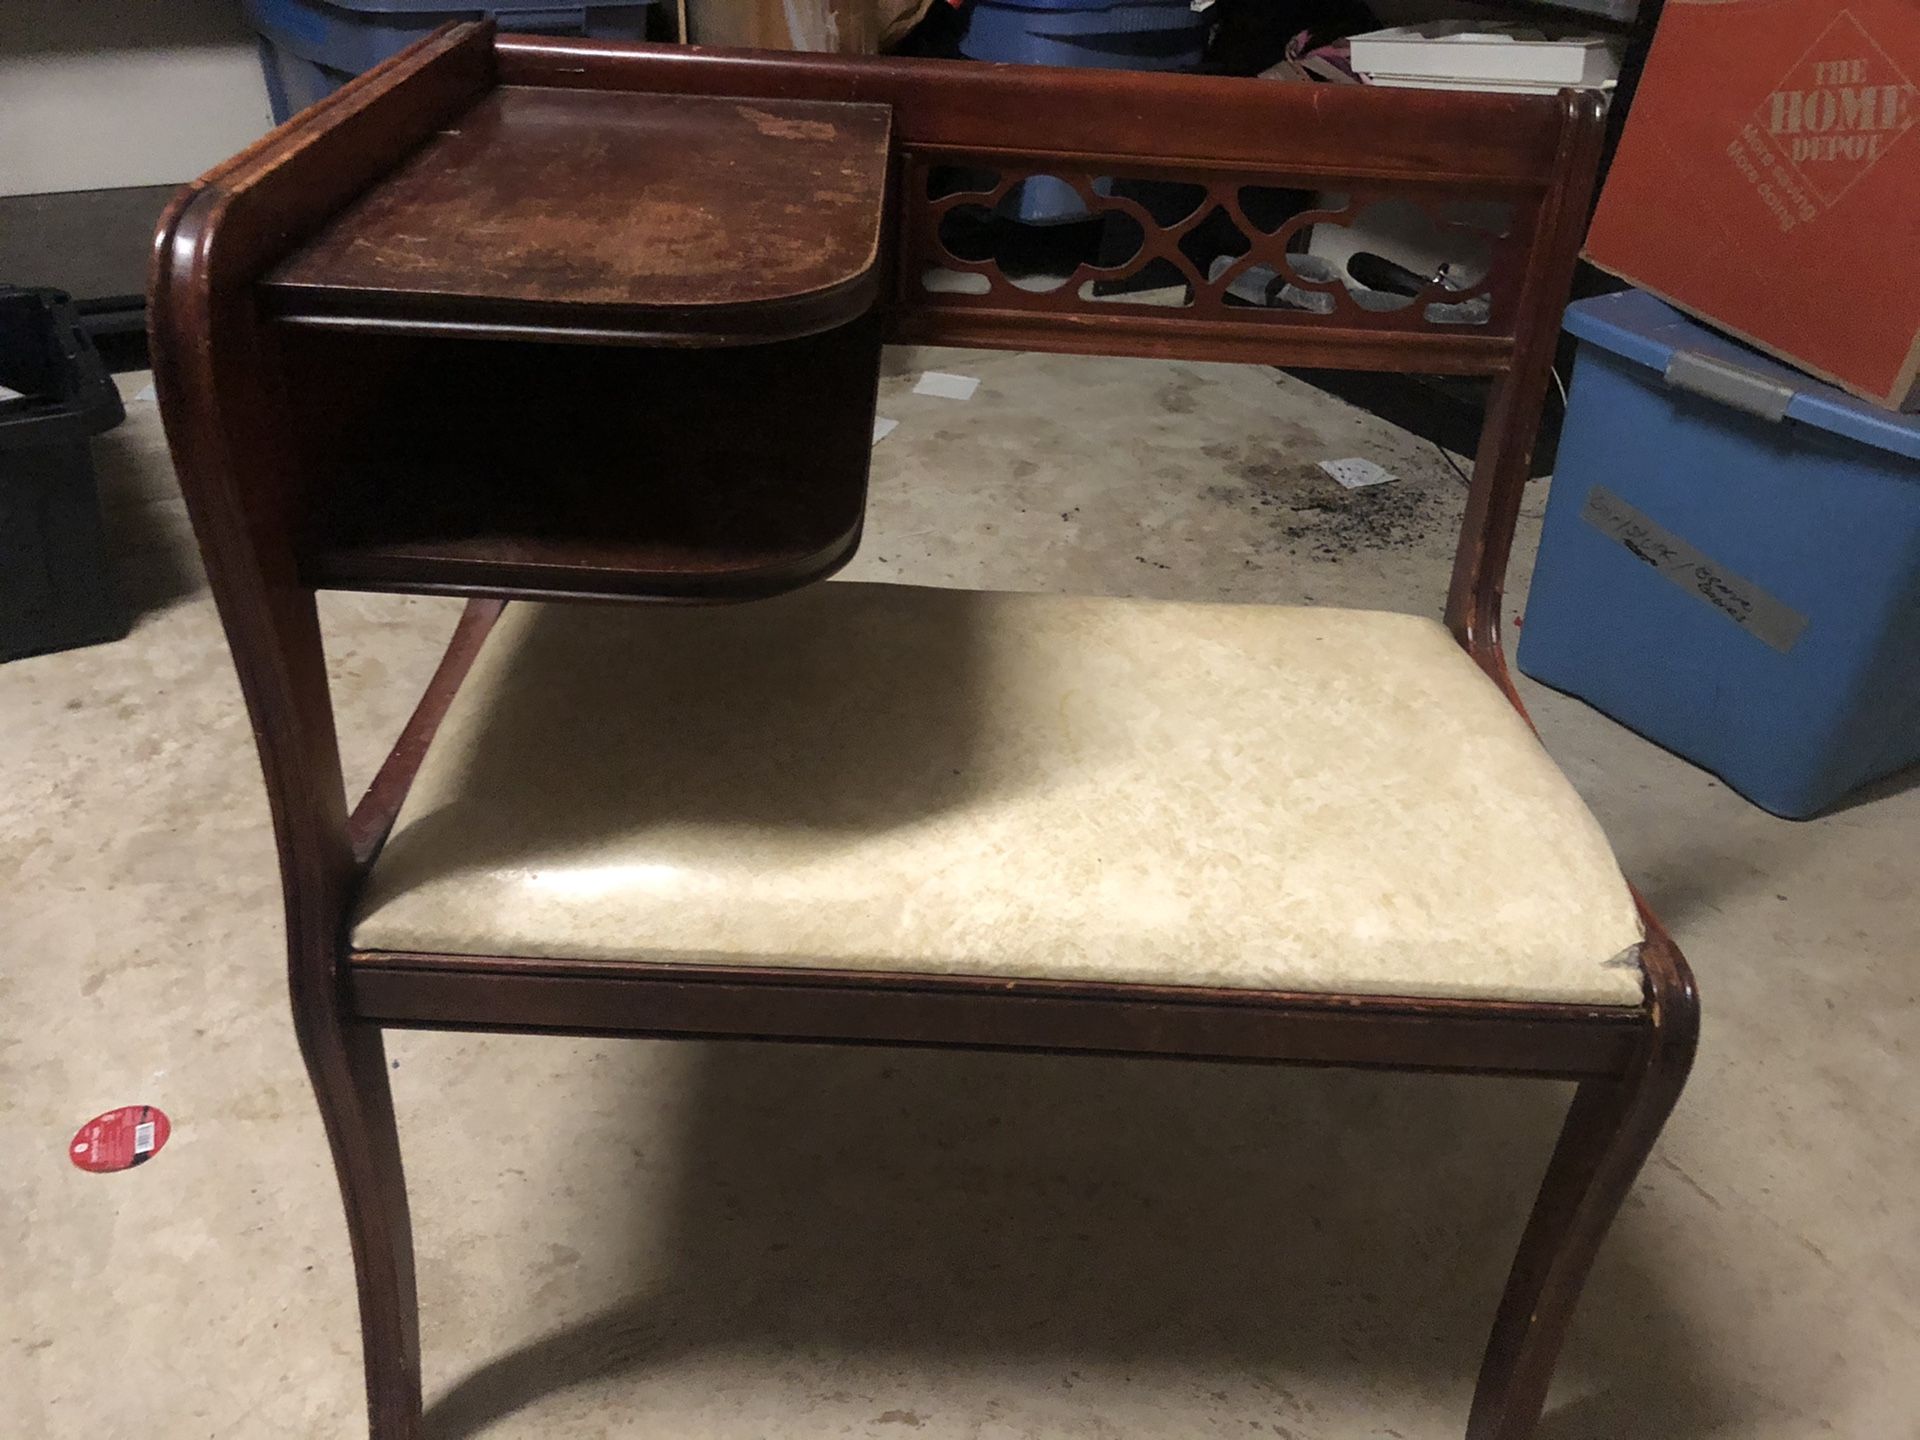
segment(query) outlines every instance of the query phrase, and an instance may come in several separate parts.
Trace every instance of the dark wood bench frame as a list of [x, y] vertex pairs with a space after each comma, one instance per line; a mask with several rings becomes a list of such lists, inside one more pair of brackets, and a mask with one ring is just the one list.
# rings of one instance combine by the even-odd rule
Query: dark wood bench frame
[[[893, 109], [897, 257], [879, 306], [890, 336], [925, 343], [1490, 375], [1494, 384], [1445, 611], [1452, 634], [1518, 708], [1498, 639], [1503, 577], [1604, 127], [1598, 98], [1359, 92], [1182, 77], [669, 49], [508, 38], [473, 24], [447, 29], [348, 86], [181, 192], [160, 225], [151, 294], [155, 365], [170, 441], [256, 734], [280, 855], [294, 1020], [333, 1151], [354, 1249], [374, 1440], [411, 1440], [421, 1432], [421, 1390], [412, 1240], [382, 1039], [387, 1026], [889, 1044], [1296, 1063], [1547, 1077], [1579, 1082], [1493, 1324], [1466, 1432], [1472, 1440], [1518, 1440], [1533, 1433], [1577, 1296], [1603, 1236], [1678, 1096], [1695, 1050], [1698, 1005], [1686, 963], [1643, 902], [1645, 1000], [1639, 1008], [1245, 992], [1192, 988], [354, 952], [345, 939], [357, 884], [380, 847], [437, 725], [505, 597], [552, 591], [510, 581], [420, 586], [475, 594], [430, 687], [363, 799], [347, 808], [315, 602], [316, 583], [297, 518], [301, 468], [275, 363], [274, 317], [258, 298], [259, 281], [332, 215], [495, 84], [884, 103]], [[1193, 178], [1218, 199], [1247, 179], [1505, 195], [1517, 203], [1512, 269], [1493, 286], [1491, 323], [1470, 332], [1344, 310], [1294, 323], [1227, 309], [1214, 294], [1174, 312], [995, 296], [947, 304], [915, 287], [937, 217], [915, 182], [927, 164], [959, 158], [1031, 173], [1131, 171]]]

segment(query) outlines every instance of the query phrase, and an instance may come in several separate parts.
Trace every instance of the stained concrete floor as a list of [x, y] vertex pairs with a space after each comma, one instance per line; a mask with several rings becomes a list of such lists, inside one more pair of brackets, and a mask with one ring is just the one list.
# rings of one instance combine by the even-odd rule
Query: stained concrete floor
[[[1278, 1437], [1293, 1440], [1457, 1437], [1487, 1319], [1567, 1092], [1554, 1084], [1065, 1059], [401, 1034], [390, 1044], [415, 1215], [432, 1435], [439, 1437]], [[272, 853], [245, 720], [147, 400], [99, 448], [112, 529], [141, 619], [125, 643], [0, 666], [0, 1154], [0, 1430], [28, 1438], [338, 1437], [362, 1433], [353, 1290], [331, 1171], [286, 1020]], [[1707, 1014], [1696, 1077], [1595, 1271], [1541, 1433], [1545, 1440], [1910, 1437], [1920, 1403], [1915, 1032], [1920, 792], [1895, 786], [1817, 823], [1782, 822], [1576, 703], [1523, 684], [1546, 739], [1697, 966]], [[851, 578], [1438, 610], [1462, 486], [1433, 449], [1280, 376], [1253, 369], [1005, 355], [892, 355], [880, 411], [902, 423], [876, 450], [871, 526]], [[451, 602], [330, 595], [324, 604], [351, 773], [367, 776], [453, 624]], [[119, 1176], [83, 1175], [64, 1156], [77, 1124], [123, 1102], [159, 1104], [177, 1128], [155, 1161]], [[1348, 495], [1307, 466], [1356, 454], [1402, 475], [1397, 485]], [[924, 365], [981, 375], [966, 404], [906, 393]], [[1542, 495], [1533, 494], [1513, 594], [1522, 596]]]

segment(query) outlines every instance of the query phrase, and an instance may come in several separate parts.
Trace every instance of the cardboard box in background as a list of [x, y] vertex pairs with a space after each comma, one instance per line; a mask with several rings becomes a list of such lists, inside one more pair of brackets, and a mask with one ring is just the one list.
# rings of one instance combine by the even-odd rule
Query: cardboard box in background
[[1920, 408], [1920, 29], [1919, 0], [1669, 0], [1589, 234], [1585, 255], [1595, 264], [1859, 396], [1896, 409]]

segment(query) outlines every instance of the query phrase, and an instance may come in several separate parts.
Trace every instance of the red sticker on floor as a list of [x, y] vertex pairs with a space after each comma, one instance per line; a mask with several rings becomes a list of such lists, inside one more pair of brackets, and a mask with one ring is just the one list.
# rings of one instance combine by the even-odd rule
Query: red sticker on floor
[[135, 1105], [122, 1107], [102, 1114], [81, 1127], [70, 1142], [69, 1157], [76, 1167], [90, 1172], [111, 1172], [124, 1170], [148, 1161], [166, 1144], [170, 1134], [170, 1123], [164, 1112], [152, 1106]]

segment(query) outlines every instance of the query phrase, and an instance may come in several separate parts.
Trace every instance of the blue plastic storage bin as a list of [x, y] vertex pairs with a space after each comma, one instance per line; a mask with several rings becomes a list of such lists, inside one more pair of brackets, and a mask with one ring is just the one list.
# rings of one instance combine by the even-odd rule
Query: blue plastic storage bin
[[[980, 0], [970, 9], [959, 45], [960, 54], [975, 60], [1050, 66], [1172, 71], [1193, 70], [1203, 59], [1209, 15], [1193, 11], [1187, 0], [1142, 0], [1138, 3], [1116, 4], [1082, 0], [1020, 0], [1016, 3]], [[1082, 219], [1088, 211], [1073, 188], [1048, 176], [1023, 181], [1013, 203], [1014, 217], [1029, 224], [1050, 224]]]
[[[1115, 8], [1116, 0], [991, 0], [998, 8], [1050, 12], [1088, 11], [1107, 10]], [[1131, 0], [1135, 5], [1146, 6], [1171, 5], [1171, 0]]]
[[494, 16], [505, 32], [644, 40], [649, 0], [611, 4], [529, 0], [502, 7], [450, 5], [446, 0], [243, 0], [244, 20], [257, 35], [273, 115], [277, 124], [445, 23]]
[[1194, 12], [1184, 0], [1122, 4], [1025, 6], [980, 0], [970, 9], [958, 49], [969, 59], [1012, 63], [1154, 70], [1188, 69], [1198, 64], [1203, 54], [1207, 27], [1207, 15]]
[[1799, 819], [1817, 813], [1859, 786], [1920, 760], [1920, 418], [1880, 410], [1722, 337], [1642, 292], [1624, 292], [1574, 304], [1565, 326], [1581, 343], [1517, 659], [1523, 673], [1570, 693], [1708, 770], [1770, 812]]
[[1076, 40], [1121, 54], [1130, 46], [1148, 54], [1158, 49], [1175, 54], [1203, 49], [1207, 19], [1182, 3], [1158, 3], [1154, 0], [1123, 4], [1028, 7], [981, 0], [973, 12], [985, 16], [977, 26], [969, 21], [967, 44], [997, 48], [1003, 35], [1007, 47], [1019, 47], [1021, 36]]

